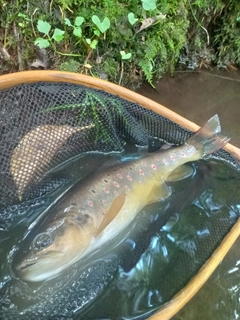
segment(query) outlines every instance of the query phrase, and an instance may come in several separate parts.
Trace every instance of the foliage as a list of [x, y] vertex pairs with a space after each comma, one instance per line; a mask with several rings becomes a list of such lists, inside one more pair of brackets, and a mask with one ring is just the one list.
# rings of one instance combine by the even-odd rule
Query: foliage
[[214, 0], [198, 0], [192, 1], [188, 0], [190, 27], [187, 41], [188, 43], [188, 50], [192, 53], [199, 56], [199, 65], [201, 65], [201, 60], [205, 65], [214, 62], [220, 67], [228, 68], [228, 66], [240, 63], [240, 43], [239, 39], [240, 29], [240, 25], [238, 21], [238, 17], [240, 10], [240, 2], [233, 0], [228, 1]]
[[0, 63], [1, 69], [5, 72], [15, 68], [28, 69], [35, 57], [35, 49], [32, 44], [42, 48], [47, 48], [51, 63], [51, 68], [88, 73], [131, 87], [143, 79], [143, 74], [149, 83], [153, 83], [153, 77], [160, 77], [166, 72], [173, 71], [180, 57], [184, 57], [190, 67], [192, 58], [196, 60], [195, 66], [201, 66], [203, 62], [207, 64], [213, 62], [222, 66], [240, 63], [240, 43], [239, 39], [240, 17], [240, 2], [233, 0], [226, 1], [220, 0], [88, 0], [39, 0], [37, 5], [34, 1], [14, 0], [0, 0], [0, 40], [0, 56], [4, 55], [2, 47], [8, 52], [10, 59]]

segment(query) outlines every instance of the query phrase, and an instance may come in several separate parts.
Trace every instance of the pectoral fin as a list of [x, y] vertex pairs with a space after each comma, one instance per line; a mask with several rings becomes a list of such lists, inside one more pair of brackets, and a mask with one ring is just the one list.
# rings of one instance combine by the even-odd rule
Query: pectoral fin
[[191, 176], [194, 170], [192, 166], [188, 165], [182, 165], [178, 167], [169, 175], [169, 176], [166, 180], [170, 182], [174, 181], [178, 181], [186, 178]]
[[163, 200], [168, 197], [172, 194], [172, 192], [171, 188], [167, 186], [165, 182], [162, 179], [162, 184], [159, 185], [154, 188], [153, 189], [150, 193], [148, 199], [148, 203], [151, 203], [156, 202], [162, 200]]
[[125, 194], [123, 191], [120, 195], [115, 198], [111, 205], [109, 209], [104, 216], [100, 223], [96, 232], [96, 235], [100, 234], [106, 227], [117, 215], [121, 209], [125, 201]]

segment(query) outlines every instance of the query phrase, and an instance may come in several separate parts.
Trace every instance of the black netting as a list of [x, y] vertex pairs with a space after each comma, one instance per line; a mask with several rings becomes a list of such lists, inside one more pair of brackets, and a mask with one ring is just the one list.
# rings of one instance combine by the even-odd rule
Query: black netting
[[[127, 284], [134, 285], [138, 291], [145, 287], [144, 272], [137, 285], [127, 272], [136, 267], [139, 259], [153, 259], [152, 265], [153, 271], [158, 269], [158, 277], [150, 278], [147, 290], [139, 295], [147, 300], [147, 294], [154, 292], [149, 309], [150, 313], [173, 297], [196, 273], [220, 243], [238, 218], [240, 197], [236, 191], [240, 186], [239, 166], [236, 159], [229, 153], [222, 150], [210, 156], [206, 160], [193, 165], [197, 173], [194, 179], [174, 184], [175, 192], [164, 204], [151, 207], [152, 213], [147, 223], [148, 227], [140, 226], [135, 238], [130, 240], [135, 243], [134, 250], [124, 243], [117, 258], [110, 255], [106, 261], [94, 264], [87, 269], [80, 271], [74, 266], [70, 275], [63, 276], [59, 282], [42, 286], [36, 297], [32, 296], [32, 288], [7, 274], [6, 269], [11, 257], [12, 246], [22, 238], [22, 230], [26, 230], [26, 216], [30, 225], [42, 212], [42, 206], [47, 207], [58, 193], [58, 189], [71, 184], [71, 175], [65, 175], [60, 166], [72, 158], [90, 151], [97, 151], [105, 153], [122, 151], [128, 143], [153, 150], [164, 142], [178, 145], [183, 143], [192, 133], [172, 121], [144, 108], [137, 104], [108, 93], [103, 90], [96, 90], [84, 86], [64, 83], [43, 83], [25, 84], [0, 91], [0, 236], [0, 240], [5, 246], [0, 249], [3, 256], [0, 293], [0, 319], [7, 319], [94, 319], [122, 319], [121, 313], [123, 309], [127, 318], [136, 314], [129, 304], [131, 300], [136, 307], [135, 296]], [[161, 252], [158, 263], [152, 258], [151, 243], [156, 238]], [[102, 298], [92, 306], [90, 302], [98, 295]], [[145, 319], [149, 314], [143, 312], [137, 316]], [[123, 272], [116, 277], [118, 264]], [[85, 166], [80, 176], [82, 176], [89, 170]], [[166, 251], [171, 253], [166, 260], [163, 256]], [[46, 198], [50, 193], [51, 197], [46, 205]], [[172, 227], [166, 228], [169, 222]], [[107, 285], [108, 290], [102, 293]], [[127, 278], [127, 282], [122, 281]]]
[[[160, 138], [165, 142], [181, 144], [190, 133], [168, 120], [148, 110], [144, 110], [138, 105], [102, 91], [91, 89], [80, 85], [48, 83], [39, 83], [35, 84], [25, 84], [5, 90], [0, 92], [0, 173], [1, 177], [0, 182], [0, 207], [4, 208], [11, 203], [17, 202], [18, 196], [16, 188], [16, 182], [21, 181], [19, 186], [21, 195], [27, 198], [36, 196], [36, 187], [33, 194], [32, 186], [37, 182], [42, 179], [45, 173], [58, 164], [84, 151], [92, 151], [97, 150], [105, 152], [110, 151], [122, 151], [124, 144], [124, 138], [131, 138], [136, 144], [146, 146], [151, 138]], [[20, 140], [23, 146], [25, 142], [21, 141], [25, 136], [25, 140], [31, 147], [23, 165], [28, 161], [30, 165], [36, 158], [36, 151], [41, 158], [41, 151], [45, 154], [43, 162], [35, 168], [28, 168], [28, 172], [24, 172], [18, 167], [14, 166], [20, 157], [26, 158], [21, 149]], [[14, 181], [11, 169], [17, 171]]]

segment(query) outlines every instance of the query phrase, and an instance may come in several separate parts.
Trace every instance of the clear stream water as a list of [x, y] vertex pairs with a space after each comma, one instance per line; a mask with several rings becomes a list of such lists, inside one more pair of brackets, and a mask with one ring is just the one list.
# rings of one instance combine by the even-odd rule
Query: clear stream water
[[[2, 307], [15, 313], [15, 307], [22, 311], [29, 309], [34, 313], [52, 310], [50, 313], [69, 315], [69, 310], [75, 311], [74, 319], [98, 320], [115, 319], [145, 319], [167, 301], [186, 284], [218, 245], [240, 214], [240, 197], [234, 190], [240, 190], [240, 173], [226, 162], [211, 159], [190, 164], [192, 168], [192, 175], [182, 180], [170, 183], [173, 193], [171, 197], [165, 201], [147, 206], [123, 234], [114, 241], [104, 252], [102, 262], [98, 255], [83, 268], [78, 263], [52, 282], [33, 286], [23, 283], [16, 277], [11, 266], [12, 256], [28, 227], [35, 218], [34, 214], [41, 202], [29, 209], [30, 220], [23, 214], [20, 218], [21, 223], [16, 222], [16, 227], [8, 232], [0, 229], [0, 317]], [[240, 98], [239, 82], [232, 80], [228, 94], [230, 100], [222, 97], [227, 80], [221, 74], [222, 84], [217, 89], [215, 76], [199, 73], [189, 74], [177, 74], [176, 78], [167, 78], [158, 83], [155, 90], [149, 87], [144, 86], [141, 93], [145, 94], [200, 125], [215, 113], [219, 113], [223, 129], [227, 134], [233, 127], [230, 99], [234, 94]], [[239, 318], [240, 302], [240, 258], [238, 248], [240, 239], [211, 278], [195, 297], [173, 318], [177, 320], [204, 319], [234, 320]], [[88, 155], [84, 162], [80, 159], [70, 166], [66, 178], [66, 187], [69, 180], [73, 181], [105, 162], [124, 161], [137, 157], [146, 151], [130, 147], [126, 154], [114, 156]], [[185, 106], [184, 101], [188, 104], [192, 117], [185, 108], [186, 116], [179, 106]], [[216, 110], [211, 109], [213, 92], [219, 103], [215, 101]], [[237, 101], [234, 99], [235, 123], [237, 122]], [[27, 316], [20, 319], [40, 319], [38, 315], [31, 317]], [[203, 115], [194, 119], [194, 111]], [[44, 204], [48, 207], [52, 197]], [[34, 297], [41, 293], [40, 301]], [[208, 88], [200, 87], [200, 83], [204, 86], [208, 83]], [[104, 286], [98, 286], [104, 278]], [[229, 120], [231, 129], [226, 126]], [[199, 107], [199, 100], [204, 104]], [[228, 111], [223, 108], [228, 104]], [[217, 105], [223, 106], [218, 110]], [[60, 175], [65, 171], [59, 170]], [[90, 288], [90, 295], [86, 292]], [[166, 101], [169, 96], [169, 105]], [[219, 104], [224, 99], [225, 103]]]
[[[173, 77], [165, 77], [157, 82], [155, 89], [146, 84], [142, 86], [138, 92], [158, 102], [186, 118], [200, 125], [213, 115], [218, 112], [221, 122], [223, 131], [231, 136], [231, 143], [240, 148], [240, 72], [234, 72], [220, 71], [210, 72], [208, 71], [186, 72], [176, 72]], [[240, 238], [239, 238], [223, 261], [204, 286], [195, 296], [173, 319], [176, 320], [196, 320], [200, 319], [209, 320], [215, 319], [224, 320], [232, 320], [240, 318], [240, 253], [239, 249], [240, 243]], [[234, 191], [238, 192], [239, 188]]]
[[[237, 220], [240, 210], [240, 201], [231, 190], [240, 189], [240, 175], [232, 166], [224, 162], [213, 159], [208, 161], [201, 161], [190, 164], [192, 168], [192, 175], [182, 180], [169, 183], [174, 193], [165, 201], [147, 206], [130, 226], [115, 240], [92, 258], [82, 268], [81, 262], [70, 268], [63, 274], [49, 282], [35, 285], [22, 283], [14, 274], [12, 267], [12, 253], [17, 250], [16, 243], [21, 246], [21, 239], [30, 223], [29, 219], [22, 217], [22, 223], [18, 225], [4, 237], [2, 231], [0, 281], [0, 305], [12, 312], [17, 308], [23, 312], [28, 310], [34, 313], [47, 311], [46, 315], [59, 314], [68, 315], [75, 311], [74, 319], [98, 320], [113, 319], [145, 319], [167, 301], [185, 285], [201, 266], [221, 240], [220, 234], [225, 235], [228, 231], [230, 226]], [[139, 153], [135, 153], [104, 157], [100, 155], [90, 162], [89, 158], [94, 159], [93, 155], [70, 165], [69, 177], [81, 176], [101, 162], [125, 161], [139, 157]], [[98, 284], [104, 281], [105, 283], [100, 289]], [[34, 319], [27, 314], [24, 319]], [[37, 313], [34, 318], [41, 319]], [[30, 216], [34, 216], [34, 207]], [[118, 268], [114, 267], [117, 260]], [[140, 154], [146, 152], [141, 149]]]

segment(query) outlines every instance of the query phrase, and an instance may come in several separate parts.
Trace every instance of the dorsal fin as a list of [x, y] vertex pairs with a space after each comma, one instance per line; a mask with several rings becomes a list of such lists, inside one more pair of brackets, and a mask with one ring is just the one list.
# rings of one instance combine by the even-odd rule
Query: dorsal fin
[[114, 199], [109, 209], [104, 216], [99, 225], [96, 231], [96, 235], [100, 234], [105, 228], [117, 215], [121, 209], [125, 201], [125, 194], [123, 191], [121, 194]]

